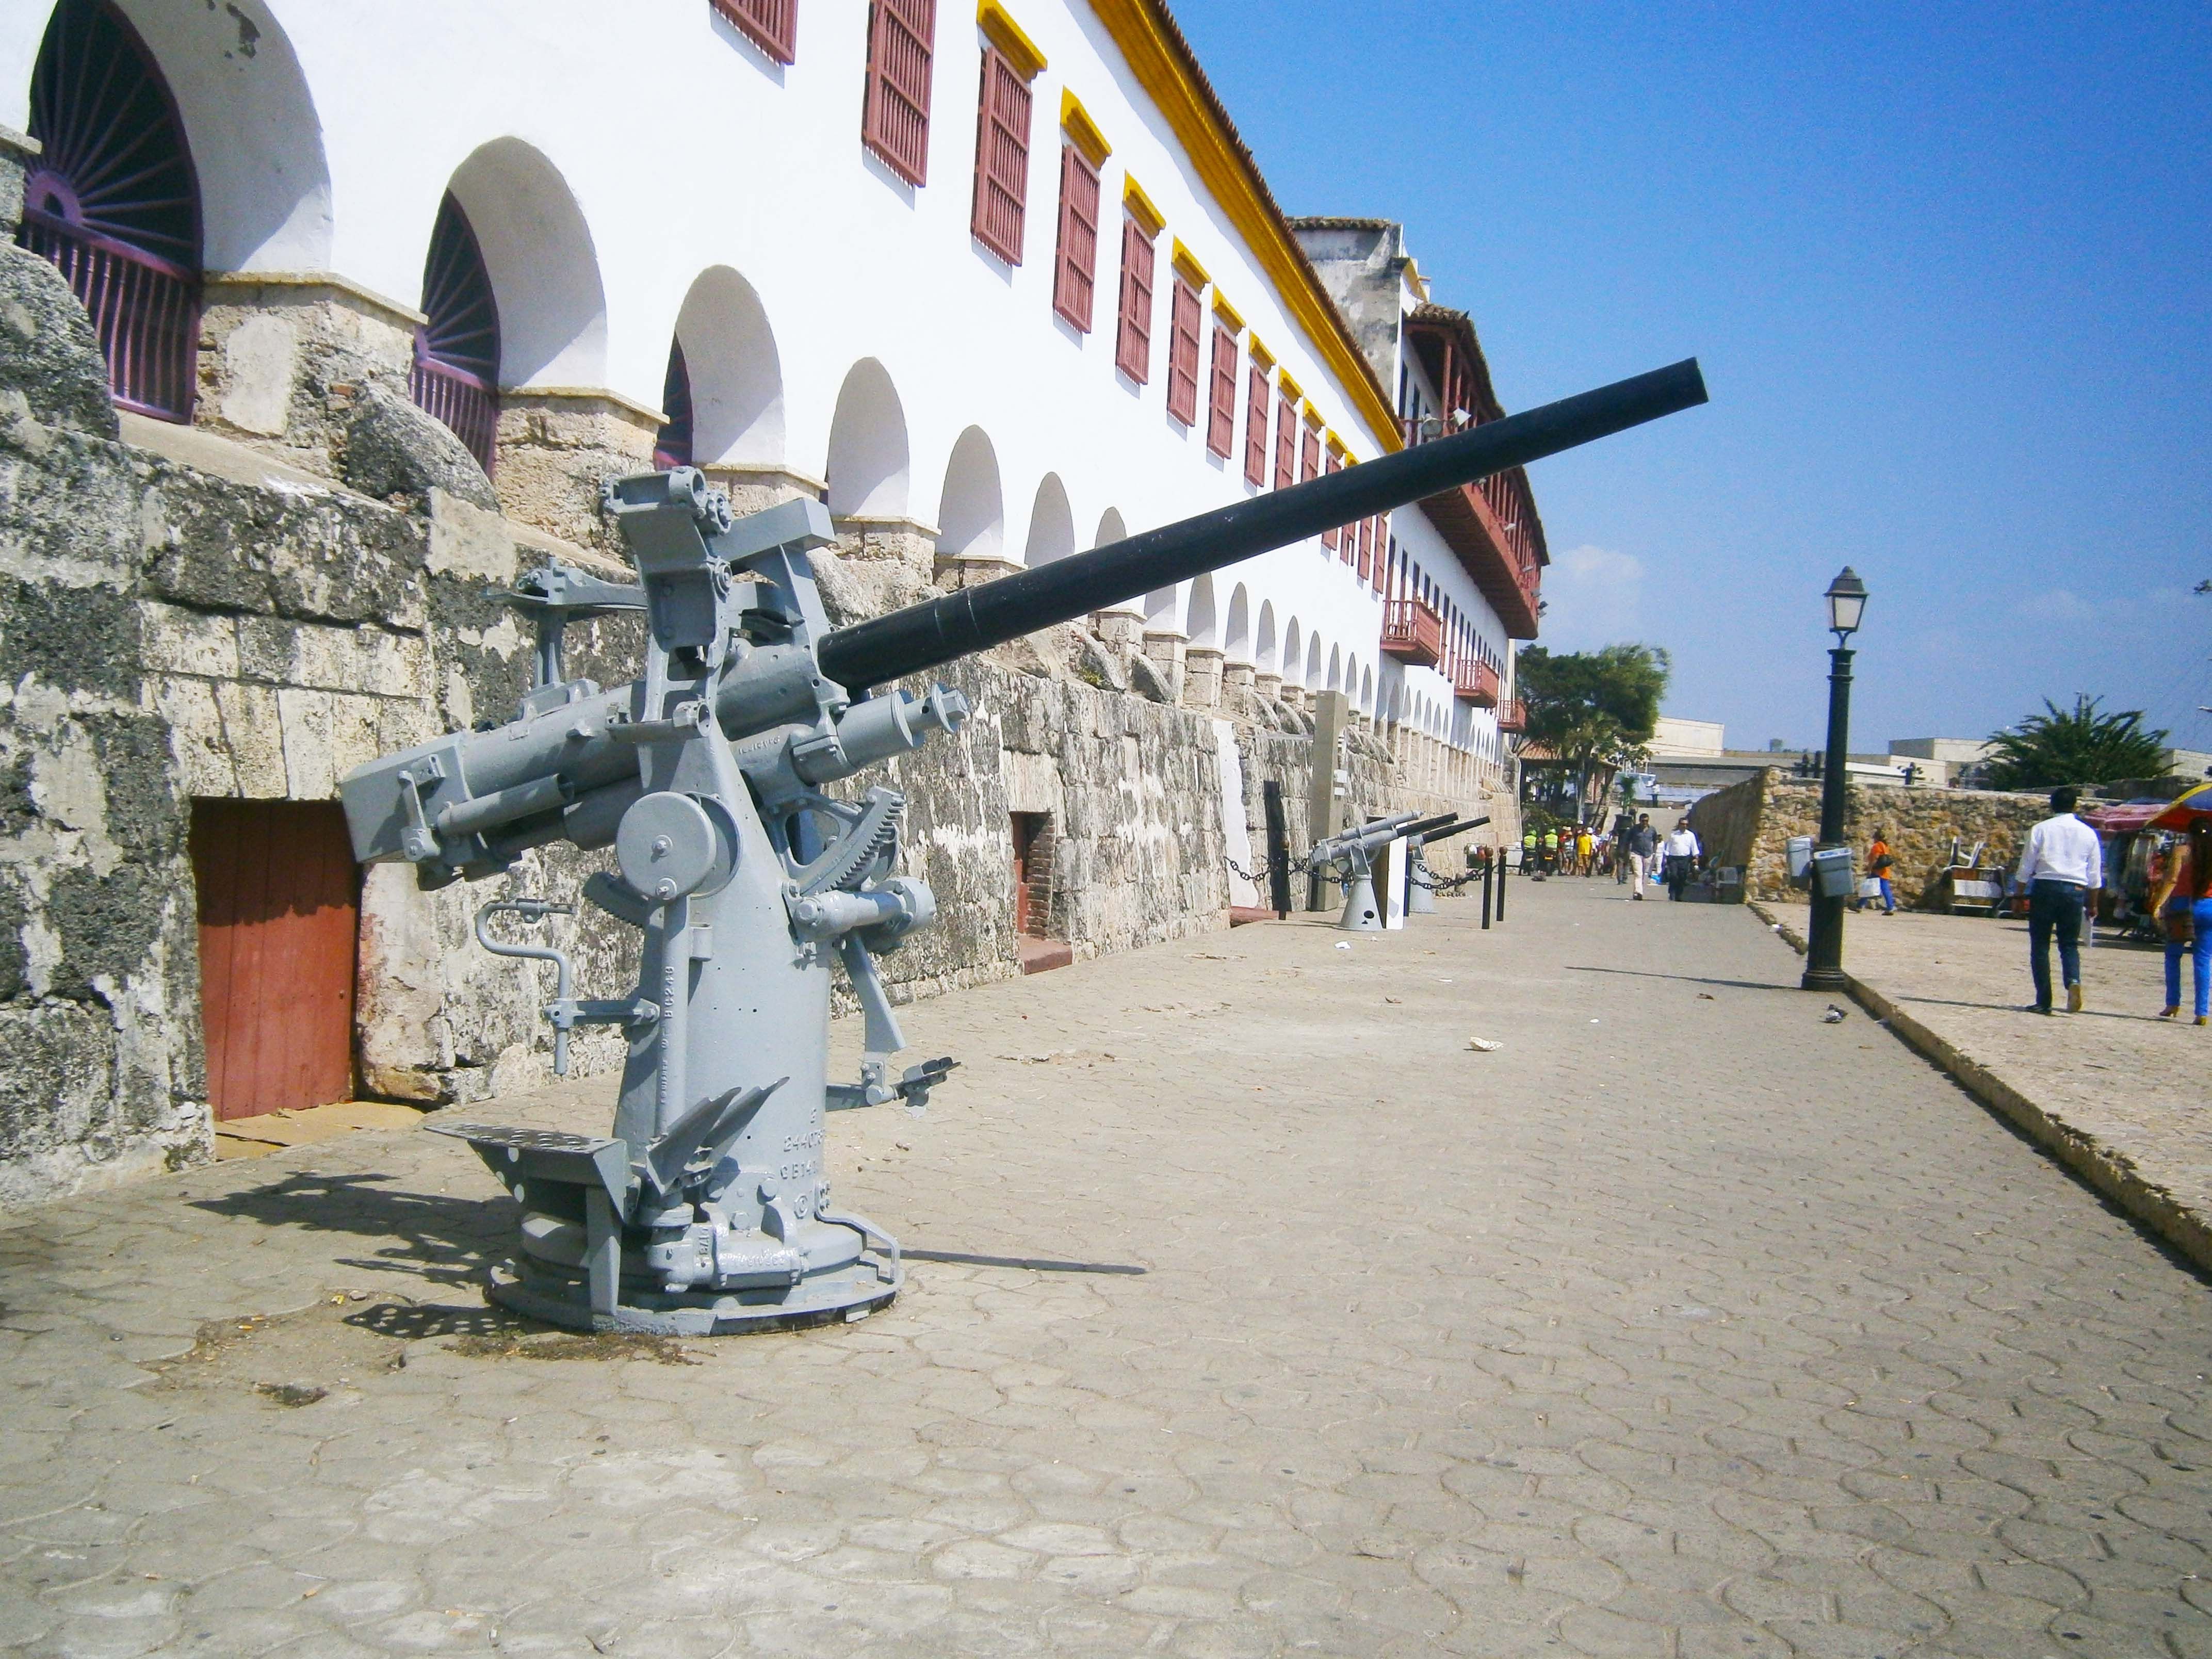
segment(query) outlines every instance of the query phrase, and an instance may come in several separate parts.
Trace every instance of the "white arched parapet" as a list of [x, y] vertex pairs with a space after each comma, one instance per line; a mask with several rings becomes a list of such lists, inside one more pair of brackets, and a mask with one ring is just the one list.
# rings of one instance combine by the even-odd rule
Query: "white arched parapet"
[[1048, 473], [1040, 483], [1032, 503], [1024, 550], [1024, 563], [1032, 568], [1062, 558], [1076, 551], [1074, 525], [1066, 489], [1057, 474]]
[[605, 381], [607, 319], [605, 298], [592, 234], [570, 187], [542, 151], [510, 136], [480, 145], [456, 170], [449, 185], [475, 235], [498, 303], [501, 336], [501, 382], [507, 387], [602, 386]]
[[678, 319], [676, 331], [689, 376], [693, 412], [692, 458], [695, 464], [782, 464], [785, 459], [785, 404], [781, 356], [764, 309], [752, 285], [729, 266], [714, 266], [702, 272], [692, 283]]
[[1317, 691], [1327, 688], [1323, 678], [1324, 663], [1322, 641], [1317, 634], [1309, 637], [1304, 684], [1310, 690]]
[[842, 517], [904, 519], [908, 511], [910, 457], [908, 431], [902, 404], [886, 370], [878, 360], [869, 357], [853, 365], [841, 386], [830, 430], [826, 467], [831, 514]]
[[1329, 653], [1327, 672], [1327, 689], [1333, 691], [1340, 691], [1344, 690], [1343, 665], [1340, 647], [1332, 647]]
[[331, 263], [332, 196], [321, 122], [294, 48], [264, 0], [224, 0], [221, 5], [183, 0], [117, 0], [118, 8], [140, 35], [161, 71], [184, 126], [200, 190], [203, 264], [209, 271], [326, 270]]
[[1101, 516], [1092, 547], [1104, 546], [1126, 538], [1128, 534], [1123, 517], [1118, 509], [1109, 508]]
[[1184, 631], [1193, 647], [1208, 649], [1220, 649], [1221, 641], [1218, 616], [1211, 574], [1201, 574], [1191, 581]]
[[1255, 653], [1255, 663], [1257, 672], [1264, 674], [1275, 673], [1278, 659], [1275, 614], [1272, 601], [1263, 601], [1261, 607]]
[[1372, 668], [1363, 668], [1359, 671], [1358, 705], [1360, 711], [1371, 716], [1374, 710], [1375, 685]]
[[1249, 665], [1255, 661], [1250, 623], [1250, 603], [1248, 589], [1241, 582], [1234, 589], [1231, 597], [1224, 635], [1224, 650], [1227, 660], [1234, 664]]
[[1305, 683], [1304, 661], [1303, 652], [1304, 638], [1298, 619], [1293, 615], [1286, 623], [1283, 636], [1281, 663], [1281, 676], [1284, 684], [1290, 687], [1303, 687]]
[[988, 559], [1003, 556], [1005, 507], [994, 446], [981, 428], [970, 426], [963, 431], [952, 447], [938, 509], [938, 550], [944, 555]]
[[1182, 590], [1178, 585], [1153, 590], [1146, 595], [1144, 604], [1146, 632], [1164, 634], [1178, 632], [1182, 612], [1180, 597]]

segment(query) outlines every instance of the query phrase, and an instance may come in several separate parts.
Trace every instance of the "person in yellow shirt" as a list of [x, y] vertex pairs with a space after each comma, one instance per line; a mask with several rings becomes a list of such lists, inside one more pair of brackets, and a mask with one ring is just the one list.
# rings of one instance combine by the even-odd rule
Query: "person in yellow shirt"
[[1576, 848], [1577, 866], [1580, 874], [1587, 878], [1594, 872], [1595, 844], [1590, 827], [1584, 823], [1577, 831]]

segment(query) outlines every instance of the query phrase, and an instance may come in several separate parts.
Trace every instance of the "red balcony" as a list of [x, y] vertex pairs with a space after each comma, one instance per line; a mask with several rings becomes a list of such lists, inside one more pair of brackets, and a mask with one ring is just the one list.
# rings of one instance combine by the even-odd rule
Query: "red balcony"
[[1476, 658], [1467, 657], [1454, 665], [1453, 679], [1455, 697], [1477, 708], [1495, 708], [1498, 702], [1500, 682], [1497, 670], [1486, 662]]
[[1415, 599], [1386, 601], [1380, 649], [1384, 653], [1408, 664], [1433, 666], [1442, 659], [1443, 632], [1441, 618], [1425, 602]]
[[1496, 723], [1501, 732], [1521, 732], [1526, 730], [1525, 705], [1517, 698], [1500, 702], [1497, 708]]

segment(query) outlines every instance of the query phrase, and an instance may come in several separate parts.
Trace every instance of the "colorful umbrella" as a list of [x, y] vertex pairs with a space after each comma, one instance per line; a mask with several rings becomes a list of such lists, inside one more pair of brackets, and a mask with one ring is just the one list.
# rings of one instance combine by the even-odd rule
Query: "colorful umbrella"
[[2149, 827], [2164, 830], [2185, 830], [2199, 822], [2212, 822], [2212, 783], [2206, 783], [2185, 793], [2150, 822]]

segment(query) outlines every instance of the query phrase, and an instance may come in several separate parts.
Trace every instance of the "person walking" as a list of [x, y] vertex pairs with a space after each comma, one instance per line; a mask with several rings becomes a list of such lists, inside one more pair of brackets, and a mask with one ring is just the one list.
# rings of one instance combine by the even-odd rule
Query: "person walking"
[[2087, 898], [2101, 886], [2102, 848], [2098, 832], [2075, 815], [2080, 792], [2070, 785], [2054, 789], [2049, 799], [2052, 815], [2033, 826], [2018, 869], [2017, 885], [2029, 893], [2030, 966], [2036, 1000], [2025, 1010], [2046, 1016], [2054, 1012], [2049, 957], [2054, 935], [2058, 946], [2062, 977], [2070, 1012], [2080, 1012], [2085, 1005], [2080, 964], [2080, 939]]
[[1638, 816], [1626, 839], [1632, 884], [1632, 898], [1640, 902], [1644, 898], [1644, 888], [1651, 873], [1652, 862], [1659, 843], [1657, 835], [1650, 823], [1649, 814], [1644, 813]]
[[1586, 823], [1578, 827], [1576, 836], [1577, 856], [1579, 873], [1587, 879], [1594, 872], [1595, 860], [1595, 845], [1591, 826]]
[[1612, 829], [1611, 840], [1613, 873], [1616, 884], [1625, 884], [1628, 882], [1631, 862], [1630, 842], [1636, 827], [1635, 815], [1625, 809], [1617, 814]]
[[[1878, 830], [1869, 846], [1866, 866], [1869, 878], [1876, 882], [1885, 915], [1893, 915], [1896, 908], [1891, 879], [1895, 861], [1886, 840], [1886, 830]], [[1863, 909], [1870, 899], [1862, 895], [1853, 900], [1852, 908], [1855, 911]]]
[[2153, 895], [2150, 913], [2157, 918], [2165, 943], [2165, 1005], [2158, 1018], [2171, 1020], [2179, 1018], [2181, 997], [2181, 961], [2185, 953], [2191, 957], [2195, 1024], [2202, 1027], [2212, 1023], [2212, 821], [2199, 820], [2191, 825], [2185, 841], [2167, 860], [2167, 866]]
[[1671, 902], [1682, 902], [1686, 888], [1694, 873], [1701, 850], [1698, 839], [1684, 818], [1666, 838], [1663, 848], [1665, 879]]

